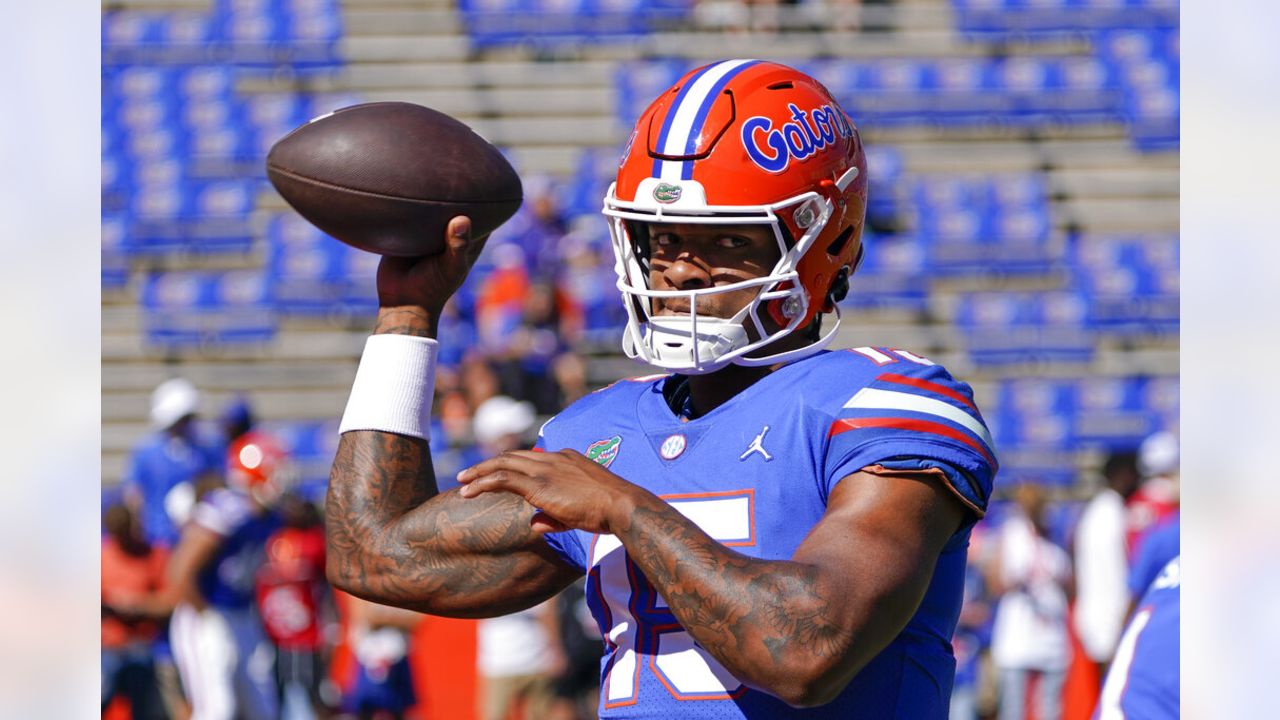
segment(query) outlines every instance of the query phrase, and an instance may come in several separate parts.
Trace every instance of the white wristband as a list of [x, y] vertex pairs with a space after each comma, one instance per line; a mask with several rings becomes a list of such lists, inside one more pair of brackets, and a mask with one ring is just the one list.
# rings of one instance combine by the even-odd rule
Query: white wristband
[[348, 402], [339, 429], [340, 433], [359, 430], [373, 430], [429, 439], [430, 417], [434, 388], [436, 359], [439, 343], [434, 339], [407, 335], [375, 334], [367, 339]]

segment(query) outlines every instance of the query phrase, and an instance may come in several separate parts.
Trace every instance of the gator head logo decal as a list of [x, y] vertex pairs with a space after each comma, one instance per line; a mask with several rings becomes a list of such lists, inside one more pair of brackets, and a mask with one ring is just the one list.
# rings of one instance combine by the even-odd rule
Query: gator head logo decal
[[673, 203], [680, 199], [683, 190], [680, 186], [667, 183], [660, 183], [653, 189], [653, 198], [659, 202], [666, 204]]
[[594, 442], [588, 446], [584, 454], [589, 459], [607, 468], [617, 456], [622, 439], [621, 437], [616, 435], [610, 438]]

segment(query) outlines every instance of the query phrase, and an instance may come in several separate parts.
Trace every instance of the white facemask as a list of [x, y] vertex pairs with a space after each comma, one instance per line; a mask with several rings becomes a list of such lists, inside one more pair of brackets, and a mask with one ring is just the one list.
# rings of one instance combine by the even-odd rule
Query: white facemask
[[[654, 366], [688, 374], [712, 373], [731, 363], [747, 366], [763, 366], [797, 359], [816, 353], [831, 342], [839, 323], [839, 311], [831, 328], [819, 339], [796, 349], [760, 357], [747, 356], [794, 331], [806, 314], [811, 300], [800, 282], [796, 266], [832, 216], [831, 203], [812, 191], [768, 206], [710, 206], [705, 203], [705, 194], [698, 181], [684, 180], [676, 202], [624, 202], [617, 199], [611, 186], [605, 200], [604, 214], [609, 217], [620, 290], [628, 313], [628, 323], [623, 340], [624, 353]], [[624, 221], [720, 225], [758, 224], [771, 226], [782, 256], [771, 272], [762, 277], [721, 286], [691, 290], [650, 290], [648, 266], [638, 255]], [[759, 288], [754, 299], [730, 318], [716, 318], [699, 312], [699, 300], [715, 294], [738, 291], [752, 287]], [[808, 202], [812, 219], [803, 236], [789, 249], [784, 241], [778, 210]], [[691, 306], [688, 316], [653, 316], [653, 299], [682, 298]], [[787, 325], [769, 333], [759, 316], [763, 303], [780, 300]], [[636, 198], [654, 198], [659, 179], [651, 178], [641, 182]]]

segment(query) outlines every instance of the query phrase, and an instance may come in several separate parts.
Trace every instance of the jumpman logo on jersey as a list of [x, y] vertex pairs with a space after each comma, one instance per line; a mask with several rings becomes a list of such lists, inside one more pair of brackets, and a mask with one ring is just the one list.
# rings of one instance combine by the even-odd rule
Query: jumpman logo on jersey
[[747, 449], [740, 457], [740, 461], [746, 460], [752, 453], [757, 452], [761, 454], [766, 461], [771, 461], [772, 457], [763, 447], [762, 442], [765, 435], [770, 429], [768, 425], [765, 425], [762, 430], [755, 438]]

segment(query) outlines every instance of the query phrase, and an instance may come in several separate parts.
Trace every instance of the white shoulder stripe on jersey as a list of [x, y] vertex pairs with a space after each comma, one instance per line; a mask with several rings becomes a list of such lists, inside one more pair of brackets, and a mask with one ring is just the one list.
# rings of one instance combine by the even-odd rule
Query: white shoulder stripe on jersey
[[871, 347], [858, 347], [851, 350], [860, 354], [882, 365], [894, 361], [893, 358]]
[[917, 412], [938, 416], [961, 425], [982, 439], [988, 448], [994, 447], [993, 441], [986, 427], [970, 414], [942, 401], [908, 393], [869, 388], [863, 388], [844, 404], [844, 408], [894, 410]]
[[[753, 61], [748, 59], [741, 59], [722, 62], [703, 73], [694, 83], [682, 99], [680, 105], [670, 111], [674, 115], [664, 143], [659, 152], [665, 155], [682, 156], [686, 154], [686, 147], [692, 127], [700, 108], [715, 85], [727, 74], [742, 65]], [[661, 180], [676, 181], [681, 180], [682, 163], [678, 161], [663, 161], [660, 176]]]

